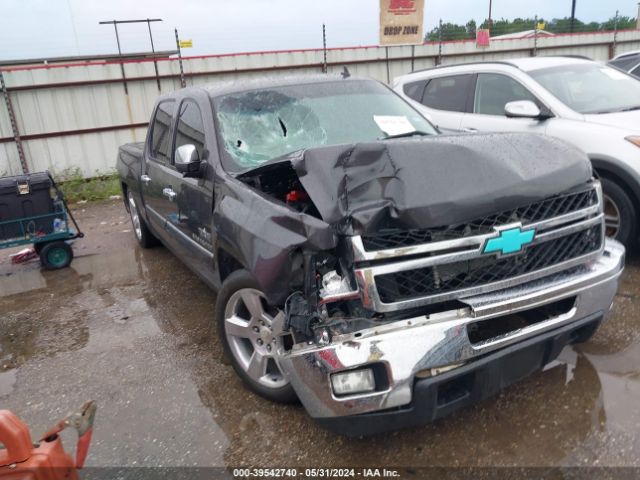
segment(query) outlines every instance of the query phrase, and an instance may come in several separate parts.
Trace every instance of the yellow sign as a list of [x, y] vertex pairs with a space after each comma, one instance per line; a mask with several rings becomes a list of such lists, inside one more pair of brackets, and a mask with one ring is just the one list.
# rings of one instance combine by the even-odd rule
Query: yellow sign
[[546, 26], [545, 22], [538, 22], [536, 28], [539, 30], [544, 30]]
[[193, 43], [191, 39], [187, 40], [181, 40], [179, 43], [180, 48], [191, 48], [193, 47]]
[[380, 45], [419, 44], [423, 43], [424, 0], [380, 0]]

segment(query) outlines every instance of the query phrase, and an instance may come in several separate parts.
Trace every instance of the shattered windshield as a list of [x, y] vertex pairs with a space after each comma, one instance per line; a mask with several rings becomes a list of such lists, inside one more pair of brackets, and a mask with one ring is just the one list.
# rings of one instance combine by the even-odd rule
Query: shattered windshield
[[373, 81], [338, 81], [280, 87], [236, 93], [218, 97], [213, 101], [218, 123], [218, 128], [224, 150], [223, 163], [227, 171], [236, 172], [259, 166], [268, 161], [292, 152], [319, 146], [364, 142], [393, 137], [430, 134], [436, 134], [434, 127], [409, 105], [382, 85]]

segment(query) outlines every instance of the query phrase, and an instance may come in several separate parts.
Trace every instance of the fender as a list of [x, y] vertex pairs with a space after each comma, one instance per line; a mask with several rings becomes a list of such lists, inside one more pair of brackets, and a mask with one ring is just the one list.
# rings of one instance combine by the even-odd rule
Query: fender
[[590, 158], [594, 169], [599, 175], [603, 173], [605, 174], [601, 176], [607, 176], [606, 173], [613, 177], [623, 184], [622, 186], [626, 188], [632, 195], [632, 200], [637, 208], [640, 204], [640, 185], [637, 174], [633, 169], [619, 162], [612, 158], [605, 158], [602, 156], [598, 156], [598, 158]]

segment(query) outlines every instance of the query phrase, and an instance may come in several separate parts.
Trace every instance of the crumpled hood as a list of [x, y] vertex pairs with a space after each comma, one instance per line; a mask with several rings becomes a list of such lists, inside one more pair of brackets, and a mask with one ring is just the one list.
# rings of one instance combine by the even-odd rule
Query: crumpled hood
[[640, 110], [633, 110], [633, 111], [604, 114], [591, 114], [585, 115], [585, 120], [588, 122], [622, 129], [626, 131], [633, 131], [640, 134]]
[[588, 181], [593, 175], [587, 156], [560, 140], [533, 134], [508, 133], [428, 137], [418, 139], [387, 141], [315, 148], [290, 158], [291, 164], [324, 220], [342, 234], [370, 234], [384, 228], [429, 228], [465, 222], [485, 215], [520, 206], [557, 194]]

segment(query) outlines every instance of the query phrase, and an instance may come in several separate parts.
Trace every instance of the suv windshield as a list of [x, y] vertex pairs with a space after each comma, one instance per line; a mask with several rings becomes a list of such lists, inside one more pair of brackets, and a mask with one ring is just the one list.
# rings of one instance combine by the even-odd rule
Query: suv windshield
[[560, 100], [572, 109], [583, 114], [620, 112], [631, 109], [640, 108], [640, 81], [613, 68], [595, 64], [582, 64], [580, 65], [569, 65], [538, 70], [530, 72], [531, 76]]
[[386, 138], [437, 133], [434, 127], [405, 101], [377, 82], [364, 80], [343, 80], [337, 81], [269, 88], [225, 95], [214, 99], [214, 107], [224, 150], [223, 163], [228, 172], [237, 172], [256, 167], [289, 153], [312, 147], [372, 141]]

